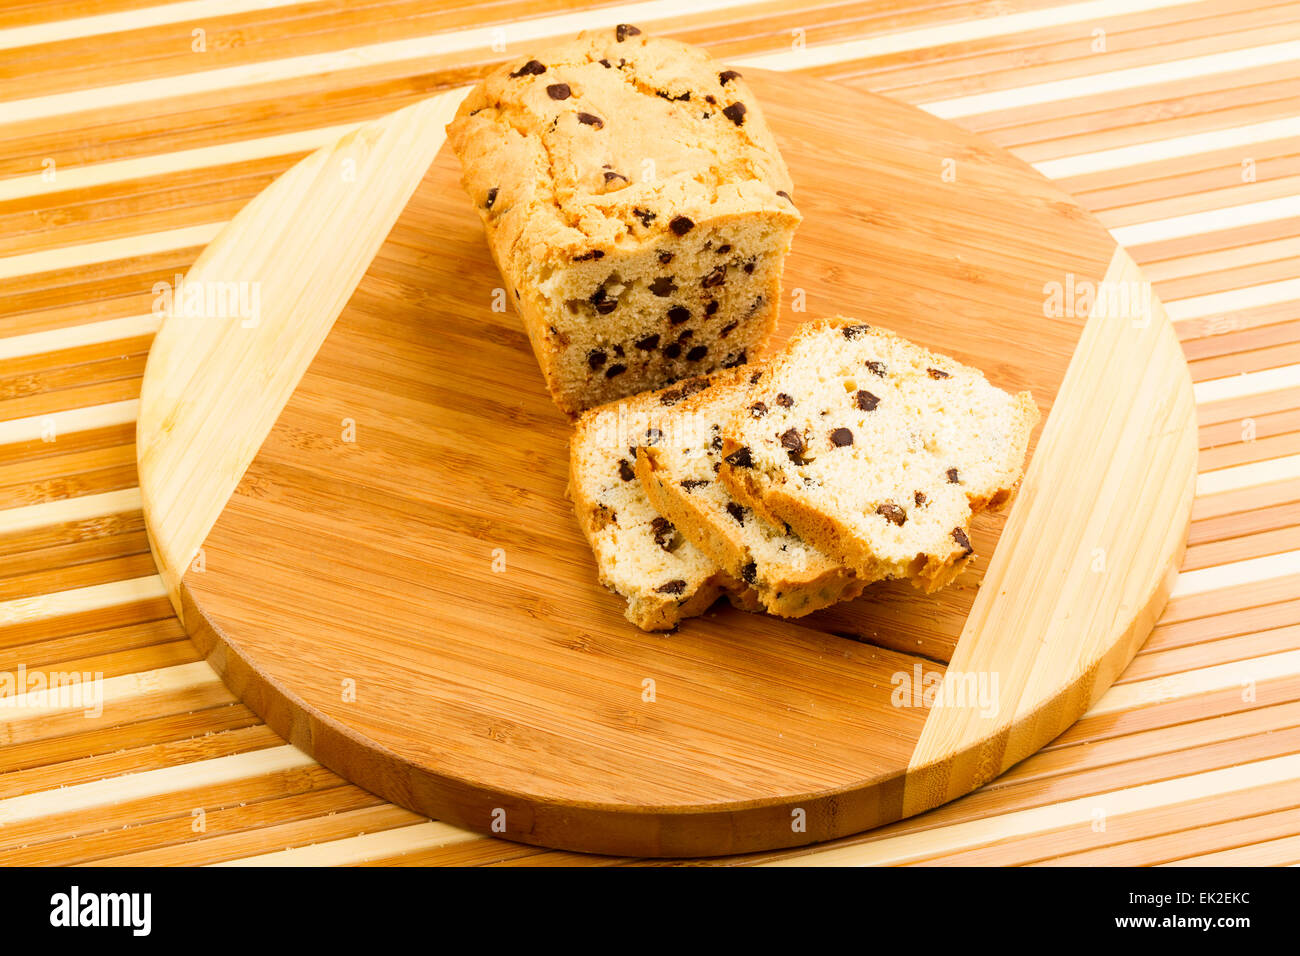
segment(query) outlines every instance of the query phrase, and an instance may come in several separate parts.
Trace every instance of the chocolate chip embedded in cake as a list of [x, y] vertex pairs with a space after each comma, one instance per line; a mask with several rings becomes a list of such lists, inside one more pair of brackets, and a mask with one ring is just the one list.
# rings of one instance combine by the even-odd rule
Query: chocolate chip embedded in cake
[[[665, 424], [668, 429], [681, 434], [690, 422], [694, 438], [688, 442], [676, 442], [638, 447], [635, 469], [654, 508], [680, 530], [687, 540], [721, 566], [729, 575], [750, 585], [764, 609], [779, 616], [799, 617], [836, 602], [858, 596], [864, 585], [851, 572], [780, 524], [772, 522], [735, 499], [724, 485], [712, 479], [721, 461], [721, 442], [713, 441], [747, 389], [750, 372], [746, 369], [716, 374], [712, 385], [671, 405]], [[753, 402], [745, 411], [755, 419], [761, 419], [768, 413], [763, 402]]]
[[723, 592], [743, 607], [755, 606], [752, 591], [692, 544], [670, 518], [661, 515], [651, 504], [634, 468], [635, 449], [666, 447], [665, 436], [672, 437], [673, 406], [708, 385], [708, 378], [678, 383], [665, 403], [665, 392], [651, 392], [587, 411], [578, 421], [571, 441], [569, 490], [579, 523], [592, 548], [600, 582], [626, 599], [626, 619], [646, 630], [667, 630], [677, 625], [683, 618], [704, 612]]
[[[549, 390], [560, 409], [570, 413], [679, 379], [743, 364], [760, 353], [778, 317], [782, 266], [800, 217], [791, 200], [791, 180], [754, 95], [738, 72], [721, 68], [702, 50], [676, 41], [647, 37], [633, 25], [626, 24], [583, 33], [570, 43], [513, 58], [469, 93], [447, 133], [461, 164], [463, 184], [479, 210], [496, 262], [511, 289]], [[587, 356], [604, 352], [607, 362], [593, 367]]]
[[[900, 577], [931, 591], [950, 582], [974, 554], [968, 530], [973, 513], [1005, 503], [1018, 485], [1038, 411], [1029, 393], [1009, 394], [989, 384], [981, 373], [882, 330], [842, 318], [807, 323], [794, 334], [785, 350], [768, 361], [759, 380], [746, 390], [723, 427], [723, 460], [717, 476], [739, 502], [789, 525], [794, 532], [866, 581]], [[761, 403], [768, 413], [756, 418], [749, 409]]]

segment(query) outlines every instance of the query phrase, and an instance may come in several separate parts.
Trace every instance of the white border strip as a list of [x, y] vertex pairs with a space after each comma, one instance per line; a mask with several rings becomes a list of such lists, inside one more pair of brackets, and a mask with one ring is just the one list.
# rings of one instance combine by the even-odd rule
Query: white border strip
[[1293, 301], [1300, 300], [1300, 278], [1294, 278], [1180, 299], [1165, 303], [1166, 312], [1172, 321], [1177, 322]]
[[161, 317], [151, 314], [144, 314], [56, 328], [38, 332], [0, 338], [0, 361], [45, 354], [76, 348], [156, 334], [161, 325]]
[[1197, 406], [1248, 396], [1287, 389], [1300, 389], [1300, 363], [1269, 369], [1202, 381], [1192, 385]]
[[1300, 455], [1289, 455], [1205, 472], [1197, 476], [1196, 498], [1293, 479], [1300, 478]]
[[167, 593], [160, 576], [153, 575], [0, 602], [0, 627], [98, 610], [109, 607], [159, 598], [166, 599]]
[[429, 821], [361, 835], [210, 864], [216, 867], [243, 866], [332, 866], [353, 864], [482, 839], [479, 834], [437, 821]]

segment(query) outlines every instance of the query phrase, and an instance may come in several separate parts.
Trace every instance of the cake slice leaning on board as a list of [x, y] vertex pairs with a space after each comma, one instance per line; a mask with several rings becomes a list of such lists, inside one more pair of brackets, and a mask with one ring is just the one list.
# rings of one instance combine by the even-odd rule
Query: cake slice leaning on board
[[635, 472], [636, 446], [663, 441], [691, 441], [692, 436], [680, 433], [670, 414], [672, 401], [708, 386], [709, 377], [699, 377], [656, 392], [648, 392], [590, 410], [579, 419], [571, 440], [569, 491], [579, 523], [593, 550], [601, 583], [628, 600], [625, 615], [630, 622], [647, 631], [672, 629], [684, 618], [704, 613], [723, 592], [742, 610], [758, 610], [753, 590], [724, 572], [715, 562], [684, 538], [678, 529], [652, 507]]
[[[805, 543], [782, 524], [775, 524], [736, 501], [717, 475], [722, 459], [722, 425], [741, 402], [753, 376], [760, 374], [759, 368], [751, 366], [719, 374], [708, 388], [675, 400], [671, 407], [672, 432], [695, 432], [694, 441], [647, 444], [637, 448], [636, 472], [644, 485], [651, 504], [695, 545], [732, 576], [750, 585], [765, 610], [778, 616], [797, 617], [860, 594], [865, 583], [820, 550]], [[661, 394], [675, 398], [673, 390]]]
[[718, 474], [738, 500], [776, 523], [788, 523], [795, 533], [853, 571], [863, 582], [902, 577], [929, 593], [951, 582], [973, 556], [968, 529], [973, 513], [1005, 504], [1019, 485], [1031, 433], [1040, 416], [1029, 392], [1012, 395], [989, 384], [982, 373], [887, 332], [843, 317], [806, 323], [756, 377], [723, 428], [723, 461]]

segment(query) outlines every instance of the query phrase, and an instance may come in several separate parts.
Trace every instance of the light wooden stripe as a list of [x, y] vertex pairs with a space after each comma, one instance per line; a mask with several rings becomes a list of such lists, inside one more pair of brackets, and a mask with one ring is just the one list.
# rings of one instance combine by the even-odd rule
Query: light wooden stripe
[[811, 854], [793, 855], [764, 864], [770, 866], [852, 866], [897, 864], [925, 859], [960, 850], [993, 844], [1000, 840], [1069, 827], [1091, 827], [1094, 811], [1102, 810], [1108, 819], [1139, 812], [1290, 781], [1300, 782], [1300, 755], [1291, 755], [1095, 795], [1049, 805], [846, 846], [824, 849]]
[[203, 147], [80, 166], [56, 168], [54, 181], [47, 181], [41, 173], [0, 180], [0, 202], [31, 198], [35, 196], [81, 190], [134, 179], [152, 178], [201, 169], [311, 151], [335, 141], [358, 127], [360, 122], [299, 130], [289, 133], [249, 139]]
[[333, 866], [363, 863], [367, 861], [406, 853], [432, 849], [483, 839], [479, 834], [436, 821], [429, 822], [307, 846], [293, 848], [217, 863], [211, 866]]
[[1176, 81], [1300, 60], [1300, 40], [1279, 43], [1150, 64], [1141, 66], [954, 98], [923, 104], [926, 110], [941, 118], [953, 119], [1051, 102], [1097, 96], [1141, 86], [1172, 83]]
[[[116, 703], [152, 694], [175, 692], [220, 683], [215, 671], [204, 660], [103, 678], [100, 684], [99, 698], [104, 708], [102, 720], [113, 723], [110, 707]], [[83, 703], [71, 704], [45, 698], [58, 697], [57, 692], [46, 694], [34, 690], [27, 693], [0, 697], [0, 727], [24, 721], [38, 721], [58, 714], [82, 711], [87, 706]], [[68, 670], [79, 672], [86, 669], [75, 662], [67, 662], [49, 666], [50, 671]]]
[[749, 6], [753, 0], [646, 0], [639, 2], [461, 30], [261, 62], [11, 101], [0, 118], [0, 125], [54, 117], [101, 108], [107, 102], [116, 106], [144, 103], [175, 97], [226, 91], [251, 86], [405, 61], [423, 61], [460, 52], [480, 50], [490, 54], [495, 28], [504, 26], [508, 45], [517, 47], [524, 43], [632, 21], [641, 23], [706, 12], [718, 12]]
[[148, 28], [168, 24], [230, 16], [256, 11], [261, 11], [300, 4], [303, 0], [186, 0], [186, 1], [105, 14], [52, 21], [34, 25], [0, 30], [0, 50], [67, 41], [73, 39]]
[[[1254, 843], [1159, 864], [1165, 867], [1227, 867], [1300, 865], [1300, 834]], [[1233, 916], [1246, 915], [1234, 912]]]
[[1280, 119], [1138, 143], [1131, 145], [1037, 162], [1033, 164], [1038, 171], [1050, 178], [1058, 179], [1089, 174], [1234, 148], [1242, 148], [1270, 141], [1300, 137], [1300, 116]]
[[[431, 97], [358, 131], [304, 159], [254, 200], [230, 223], [227, 242], [208, 248], [187, 276], [187, 282], [246, 280], [261, 285], [262, 319], [251, 328], [231, 319], [196, 323], [177, 318], [164, 323], [154, 342], [141, 392], [142, 411], [137, 443], [142, 495], [149, 506], [151, 541], [175, 608], [180, 609], [176, 586], [361, 277], [445, 139], [444, 129], [464, 95], [460, 90]], [[297, 229], [308, 219], [321, 243], [303, 260], [302, 249], [278, 244], [279, 231], [265, 228], [266, 221], [281, 222], [284, 229]], [[355, 162], [357, 182], [323, 204], [313, 190], [322, 180], [340, 184], [343, 161]], [[237, 370], [228, 381], [203, 374], [208, 363]], [[209, 447], [215, 441], [222, 450], [218, 459], [192, 453], [193, 446]]]
[[1289, 455], [1203, 473], [1197, 479], [1198, 499], [1213, 495], [1300, 477], [1300, 455]]
[[1198, 405], [1205, 405], [1254, 395], [1300, 388], [1300, 363], [1266, 370], [1207, 380], [1195, 384], [1194, 388]]
[[174, 251], [185, 248], [206, 246], [221, 230], [226, 223], [214, 222], [46, 250], [0, 258], [0, 280], [58, 270], [71, 270], [101, 263]]
[[1113, 227], [1110, 231], [1118, 242], [1128, 248], [1178, 238], [1216, 232], [1300, 216], [1300, 196], [1289, 196], [1218, 208], [1137, 224]]
[[0, 421], [0, 447], [11, 443], [40, 440], [50, 427], [56, 437], [76, 432], [127, 424], [135, 421], [139, 410], [139, 400], [132, 399], [116, 402], [4, 421]]
[[1166, 308], [1169, 315], [1175, 322], [1216, 315], [1289, 301], [1300, 301], [1300, 278], [1296, 278], [1181, 299], [1168, 303]]
[[0, 626], [25, 623], [141, 601], [167, 597], [167, 592], [158, 574], [103, 584], [0, 602]]
[[823, 67], [845, 62], [881, 57], [952, 44], [963, 44], [1035, 30], [1078, 23], [1091, 23], [1106, 18], [1189, 5], [1195, 0], [1087, 0], [1083, 2], [1057, 5], [1035, 10], [1012, 12], [996, 6], [973, 10], [977, 17], [915, 29], [895, 31], [837, 43], [827, 43], [801, 49], [753, 55], [736, 60], [738, 64], [777, 70], [796, 70]]
[[152, 314], [144, 314], [62, 327], [39, 332], [0, 338], [0, 361], [30, 357], [75, 348], [155, 334], [161, 325], [161, 318]]
[[1170, 596], [1171, 599], [1228, 588], [1238, 587], [1248, 584], [1294, 574], [1300, 574], [1300, 549], [1184, 572], [1180, 575]]
[[13, 534], [67, 522], [82, 521], [108, 515], [141, 510], [142, 502], [138, 487], [114, 491], [73, 497], [10, 509], [0, 510], [0, 534]]
[[1247, 685], [1290, 677], [1300, 676], [1300, 650], [1294, 650], [1190, 670], [1147, 680], [1113, 685], [1085, 716], [1089, 718], [1137, 709], [1155, 704], [1195, 697], [1225, 690], [1243, 690]]
[[88, 811], [99, 807], [203, 788], [239, 780], [312, 767], [315, 762], [290, 744], [228, 756], [192, 762], [4, 799], [0, 801], [0, 826], [64, 814]]

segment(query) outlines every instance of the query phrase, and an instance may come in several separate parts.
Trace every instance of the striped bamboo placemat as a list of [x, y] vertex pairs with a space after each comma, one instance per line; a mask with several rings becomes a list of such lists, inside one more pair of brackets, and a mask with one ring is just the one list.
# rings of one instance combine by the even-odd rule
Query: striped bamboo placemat
[[[134, 424], [140, 377], [154, 331], [153, 284], [173, 281], [233, 214], [300, 156], [363, 121], [476, 77], [527, 42], [625, 21], [707, 46], [728, 62], [804, 72], [912, 102], [1001, 143], [1073, 192], [1128, 246], [1167, 304], [1191, 364], [1200, 416], [1201, 470], [1186, 562], [1172, 601], [1142, 653], [1102, 701], [1063, 737], [975, 794], [925, 815], [830, 845], [744, 860], [780, 863], [1286, 864], [1300, 862], [1300, 122], [1300, 6], [1279, 2], [1136, 0], [821, 3], [658, 0], [593, 7], [571, 2], [428, 3], [411, 0], [192, 0], [170, 3], [0, 0], [0, 698], [0, 863], [605, 864], [619, 862], [493, 841], [391, 806], [319, 767], [265, 728], [214, 676], [171, 615], [145, 541], [135, 474]], [[17, 676], [103, 674], [101, 715], [68, 696], [13, 693]]]

